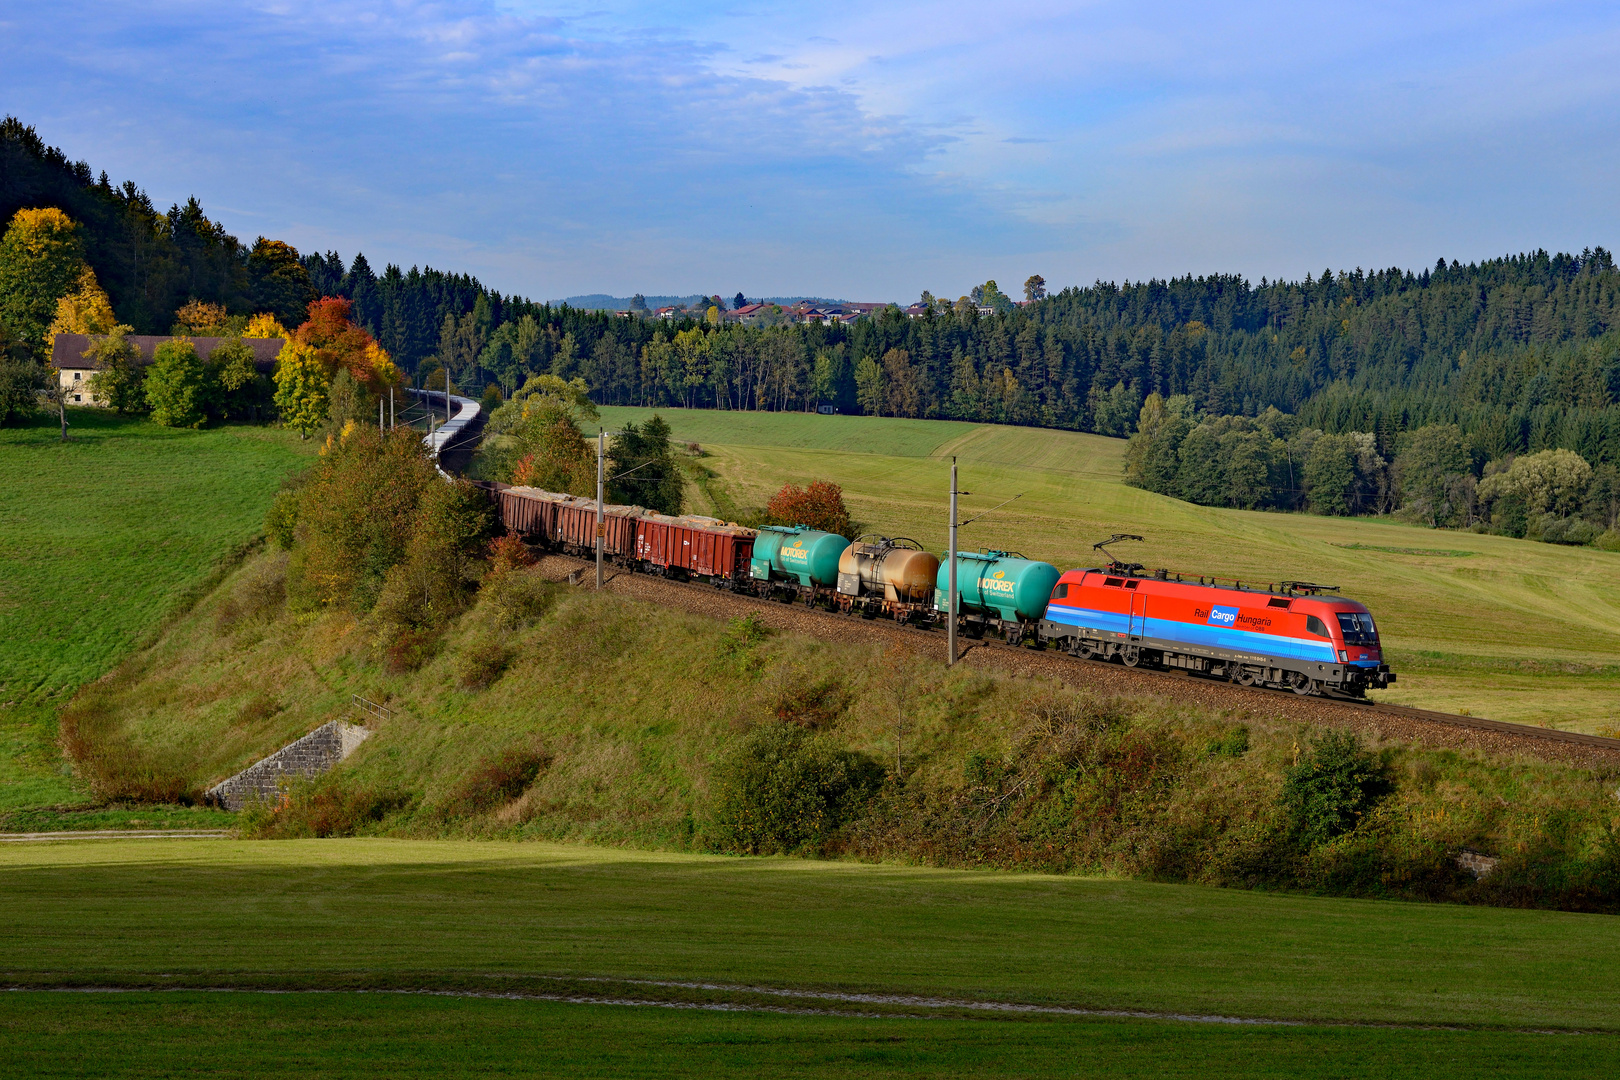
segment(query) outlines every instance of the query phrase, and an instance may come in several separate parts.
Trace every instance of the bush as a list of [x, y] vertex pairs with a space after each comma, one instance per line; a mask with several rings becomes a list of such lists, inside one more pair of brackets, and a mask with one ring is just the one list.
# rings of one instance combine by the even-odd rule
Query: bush
[[1213, 757], [1240, 757], [1247, 753], [1250, 747], [1249, 728], [1240, 725], [1208, 743], [1208, 754]]
[[794, 723], [771, 723], [751, 731], [717, 768], [714, 807], [717, 847], [737, 853], [768, 854], [820, 849], [882, 783], [883, 768], [869, 758], [832, 747]]
[[367, 786], [346, 790], [329, 781], [319, 785], [300, 784], [292, 788], [281, 802], [251, 804], [243, 813], [243, 834], [259, 839], [348, 836], [410, 806], [412, 797], [395, 789], [376, 786]]
[[792, 483], [785, 484], [770, 501], [766, 510], [771, 523], [786, 526], [802, 525], [807, 527], [854, 538], [856, 530], [842, 498], [841, 486], [827, 481], [812, 481], [806, 489]]
[[500, 678], [512, 660], [511, 650], [497, 640], [484, 639], [469, 644], [462, 654], [457, 665], [457, 676], [460, 684], [464, 689], [479, 690], [486, 689]]
[[488, 548], [492, 573], [498, 574], [535, 565], [537, 560], [518, 534], [508, 533], [491, 541]]
[[39, 365], [25, 359], [10, 358], [0, 347], [0, 427], [8, 423], [25, 421], [32, 417], [36, 410], [38, 401], [38, 392], [44, 382], [44, 374]]
[[1323, 843], [1354, 829], [1393, 787], [1377, 761], [1362, 748], [1354, 733], [1331, 729], [1312, 741], [1307, 754], [1287, 771], [1280, 797], [1296, 838], [1307, 847]]
[[470, 815], [494, 809], [521, 796], [551, 762], [551, 756], [539, 748], [509, 748], [500, 754], [487, 759], [452, 790], [441, 810], [446, 814]]
[[774, 633], [753, 611], [745, 615], [732, 619], [721, 636], [717, 650], [719, 657], [736, 665], [739, 670], [748, 673], [757, 672], [763, 665], [763, 661], [757, 654], [757, 647]]
[[267, 622], [281, 612], [286, 598], [286, 569], [288, 561], [286, 555], [277, 553], [256, 563], [243, 573], [230, 593], [221, 604], [216, 614], [216, 628], [222, 632], [228, 632], [242, 622]]

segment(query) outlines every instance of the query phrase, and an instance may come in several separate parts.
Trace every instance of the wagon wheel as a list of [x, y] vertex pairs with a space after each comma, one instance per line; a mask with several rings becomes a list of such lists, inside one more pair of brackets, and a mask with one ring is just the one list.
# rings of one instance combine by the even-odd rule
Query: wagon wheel
[[1135, 645], [1128, 645], [1123, 647], [1120, 652], [1120, 657], [1123, 664], [1128, 667], [1137, 667], [1140, 662], [1141, 656], [1141, 650], [1139, 646]]

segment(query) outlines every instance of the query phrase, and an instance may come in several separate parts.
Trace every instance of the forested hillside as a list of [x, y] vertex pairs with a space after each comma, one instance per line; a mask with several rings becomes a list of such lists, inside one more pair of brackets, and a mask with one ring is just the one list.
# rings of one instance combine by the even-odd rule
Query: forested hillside
[[1274, 407], [1328, 433], [1369, 432], [1384, 458], [1393, 458], [1399, 433], [1434, 424], [1454, 423], [1487, 458], [1566, 447], [1593, 464], [1620, 462], [1620, 275], [1603, 247], [1572, 255], [1537, 252], [1464, 265], [1442, 260], [1426, 270], [1324, 271], [1301, 282], [1249, 282], [1229, 274], [1072, 288], [1003, 314], [981, 316], [972, 304], [936, 302], [925, 317], [910, 319], [896, 309], [848, 325], [756, 327], [710, 322], [626, 319], [504, 296], [466, 275], [388, 265], [378, 274], [363, 255], [306, 254], [264, 237], [247, 246], [209, 220], [195, 199], [162, 215], [132, 182], [118, 186], [43, 144], [32, 130], [9, 118], [0, 128], [0, 220], [22, 207], [59, 206], [85, 229], [87, 257], [121, 318], [139, 331], [164, 331], [189, 298], [223, 304], [234, 313], [273, 311], [291, 325], [318, 295], [349, 297], [356, 320], [419, 382], [441, 367], [468, 390], [498, 383], [509, 394], [537, 373], [584, 379], [597, 403], [795, 410], [828, 403], [843, 411], [1053, 426], [1124, 436], [1134, 431], [1147, 396], [1184, 397], [1198, 415], [1255, 417]]

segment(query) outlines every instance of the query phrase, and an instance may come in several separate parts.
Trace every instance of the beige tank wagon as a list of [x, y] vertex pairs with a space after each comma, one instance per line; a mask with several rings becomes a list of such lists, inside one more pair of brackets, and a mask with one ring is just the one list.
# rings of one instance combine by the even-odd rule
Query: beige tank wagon
[[862, 537], [848, 546], [840, 556], [835, 600], [840, 611], [869, 618], [886, 615], [902, 622], [927, 620], [930, 616], [935, 580], [940, 564], [938, 557], [921, 549], [921, 545], [907, 538], [891, 538], [873, 535]]

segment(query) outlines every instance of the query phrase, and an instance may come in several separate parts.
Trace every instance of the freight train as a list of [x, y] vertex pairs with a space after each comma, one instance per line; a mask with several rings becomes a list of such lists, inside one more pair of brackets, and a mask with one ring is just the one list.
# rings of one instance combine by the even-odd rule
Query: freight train
[[[1104, 567], [1059, 571], [1054, 565], [1001, 550], [957, 553], [958, 627], [969, 638], [998, 637], [1014, 645], [1062, 649], [1070, 655], [1295, 691], [1299, 694], [1359, 697], [1397, 681], [1382, 656], [1376, 624], [1365, 605], [1333, 594], [1337, 588], [1298, 581], [1247, 585], [1198, 577], [1196, 585], [1178, 574], [1109, 559]], [[634, 506], [605, 505], [601, 534], [604, 558], [623, 568], [870, 619], [881, 617], [928, 629], [946, 624], [950, 565], [909, 539], [868, 535], [855, 540], [802, 526], [747, 528], [710, 517], [665, 515]], [[597, 534], [595, 500], [529, 488], [486, 483], [504, 528], [539, 547], [585, 558], [594, 555]], [[1108, 545], [1140, 536], [1119, 534], [1093, 547], [1107, 556]]]

